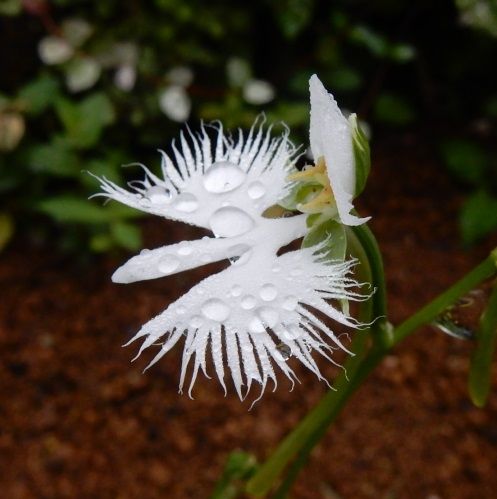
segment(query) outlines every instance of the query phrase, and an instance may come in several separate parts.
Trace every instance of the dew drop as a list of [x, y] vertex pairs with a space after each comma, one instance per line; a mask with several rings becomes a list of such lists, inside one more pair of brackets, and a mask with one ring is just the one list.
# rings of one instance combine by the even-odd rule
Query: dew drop
[[246, 175], [239, 167], [232, 163], [223, 161], [214, 163], [207, 171], [203, 177], [203, 183], [206, 190], [212, 193], [219, 194], [229, 192], [237, 188], [245, 181]]
[[250, 320], [248, 328], [249, 328], [250, 332], [255, 333], [262, 333], [266, 331], [264, 325], [262, 321], [259, 317], [255, 316]]
[[280, 272], [281, 271], [281, 267], [277, 265], [275, 265], [272, 269], [273, 272], [276, 273]]
[[302, 332], [300, 328], [297, 326], [291, 326], [284, 332], [283, 336], [288, 340], [293, 340], [297, 339], [302, 336]]
[[275, 357], [280, 359], [284, 361], [288, 360], [291, 356], [291, 350], [290, 346], [285, 343], [281, 342], [283, 343], [279, 343], [276, 347]]
[[197, 198], [193, 194], [189, 193], [183, 193], [178, 195], [175, 199], [173, 203], [174, 208], [178, 211], [189, 213], [193, 212], [198, 209], [199, 204]]
[[222, 322], [228, 318], [230, 314], [230, 307], [226, 303], [219, 299], [215, 298], [207, 300], [202, 306], [201, 309], [203, 315], [207, 318], [218, 322]]
[[140, 255], [142, 256], [147, 254], [150, 253], [150, 249], [143, 249], [140, 251]]
[[179, 266], [180, 262], [178, 258], [172, 255], [166, 255], [161, 257], [158, 263], [158, 267], [159, 271], [166, 274], [174, 272]]
[[256, 304], [256, 299], [251, 295], [246, 295], [242, 298], [241, 303], [241, 307], [246, 310], [250, 310], [254, 308]]
[[184, 242], [182, 243], [180, 243], [179, 248], [178, 246], [177, 252], [179, 255], [186, 256], [191, 254], [192, 253], [192, 249], [190, 245], [188, 243]]
[[285, 297], [283, 301], [282, 306], [285, 310], [292, 311], [296, 308], [298, 301], [296, 297], [292, 295], [289, 295]]
[[242, 290], [241, 286], [236, 285], [232, 287], [231, 292], [232, 296], [237, 297], [241, 295], [242, 291]]
[[278, 292], [275, 286], [271, 284], [265, 284], [261, 288], [259, 293], [261, 298], [265, 301], [271, 301], [275, 299], [278, 293]]
[[210, 226], [214, 234], [219, 237], [235, 237], [250, 231], [254, 225], [254, 221], [251, 216], [239, 208], [233, 207], [222, 207], [213, 213], [210, 219]]
[[277, 310], [271, 307], [263, 307], [257, 308], [256, 313], [262, 320], [266, 326], [270, 328], [274, 327], [277, 323], [279, 319], [279, 315]]
[[251, 183], [248, 187], [247, 192], [250, 198], [254, 200], [262, 198], [265, 194], [266, 190], [264, 186], [261, 182], [257, 181]]
[[190, 320], [189, 325], [193, 328], [199, 328], [202, 324], [202, 318], [199, 316], [193, 316]]
[[152, 204], [168, 204], [171, 200], [171, 196], [169, 192], [164, 188], [158, 185], [151, 186], [153, 187], [148, 188], [145, 195], [149, 200]]

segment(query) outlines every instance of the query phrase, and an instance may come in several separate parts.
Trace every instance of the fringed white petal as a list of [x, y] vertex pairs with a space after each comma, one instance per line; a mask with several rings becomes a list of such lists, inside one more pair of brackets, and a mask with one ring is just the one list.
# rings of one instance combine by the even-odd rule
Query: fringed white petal
[[[287, 358], [293, 354], [310, 370], [323, 379], [317, 364], [312, 355], [313, 351], [333, 362], [329, 354], [333, 348], [347, 349], [329, 327], [318, 318], [315, 311], [323, 313], [337, 322], [351, 328], [358, 328], [357, 322], [325, 301], [330, 295], [349, 300], [361, 300], [367, 298], [349, 289], [354, 282], [349, 276], [354, 262], [338, 263], [323, 262], [315, 248], [308, 248], [261, 260], [252, 254], [248, 259], [202, 281], [141, 329], [133, 339], [146, 338], [140, 350], [165, 340], [164, 345], [152, 362], [156, 362], [170, 347], [170, 342], [178, 340], [177, 331], [182, 331], [185, 336], [185, 352], [180, 387], [182, 391], [186, 378], [186, 366], [194, 357], [189, 393], [200, 368], [206, 372], [206, 349], [210, 350], [217, 375], [224, 388], [223, 349], [226, 353], [228, 366], [235, 389], [241, 399], [246, 396], [254, 382], [259, 383], [263, 392], [269, 380], [277, 383], [274, 369], [276, 365], [293, 384], [296, 376], [286, 363]], [[210, 344], [207, 340], [209, 336], [214, 338]]]

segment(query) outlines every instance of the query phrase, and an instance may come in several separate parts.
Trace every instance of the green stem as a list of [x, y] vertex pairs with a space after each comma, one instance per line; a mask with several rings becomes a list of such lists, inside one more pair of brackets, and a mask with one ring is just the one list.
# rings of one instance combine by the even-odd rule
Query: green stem
[[[381, 361], [393, 345], [397, 344], [419, 327], [430, 322], [460, 297], [464, 295], [483, 281], [493, 276], [497, 271], [495, 252], [455, 284], [405, 321], [393, 331], [393, 339], [387, 347], [380, 343], [376, 343], [367, 355], [358, 355], [350, 357], [345, 367], [350, 378], [348, 382], [344, 374], [338, 377], [334, 385], [337, 391], [329, 391], [318, 404], [283, 441], [247, 484], [246, 492], [258, 496], [265, 495], [272, 487], [278, 477], [291, 460], [298, 456], [287, 480], [279, 491], [284, 494], [290, 487], [311, 451], [341, 410], [349, 398]], [[364, 349], [360, 339], [356, 339], [352, 351]], [[366, 335], [357, 334], [355, 338], [360, 338], [366, 343]]]

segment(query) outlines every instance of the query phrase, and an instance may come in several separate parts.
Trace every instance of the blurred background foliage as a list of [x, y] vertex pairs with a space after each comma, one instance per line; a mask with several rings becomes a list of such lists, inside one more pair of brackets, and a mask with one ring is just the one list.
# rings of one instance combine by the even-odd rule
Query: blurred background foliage
[[[112, 203], [105, 207], [86, 198], [97, 190], [97, 183], [85, 170], [124, 183], [122, 165], [137, 161], [158, 167], [157, 148], [166, 148], [186, 120], [195, 128], [199, 120], [220, 119], [228, 127], [248, 127], [263, 109], [271, 122], [283, 120], [292, 128], [293, 138], [304, 145], [308, 137], [308, 78], [315, 71], [344, 107], [355, 110], [376, 138], [412, 130], [436, 147], [447, 168], [468, 195], [460, 216], [462, 240], [469, 245], [497, 228], [497, 162], [494, 152], [497, 112], [497, 77], [492, 68], [497, 57], [497, 0], [399, 1], [256, 0], [252, 1], [152, 0], [148, 2], [105, 0], [0, 0], [0, 249], [17, 233], [37, 244], [49, 243], [65, 250], [104, 252], [119, 247], [135, 251], [140, 245], [140, 231], [134, 220], [140, 213]], [[140, 174], [137, 168], [125, 172], [127, 177]]]

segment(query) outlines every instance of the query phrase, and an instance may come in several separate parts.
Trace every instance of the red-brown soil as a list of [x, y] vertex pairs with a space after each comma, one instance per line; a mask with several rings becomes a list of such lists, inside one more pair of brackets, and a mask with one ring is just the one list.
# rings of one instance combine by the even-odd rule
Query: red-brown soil
[[[177, 394], [180, 354], [178, 347], [149, 372], [141, 374], [147, 355], [130, 365], [136, 347], [119, 347], [144, 322], [193, 285], [204, 270], [126, 286], [111, 284], [110, 273], [125, 257], [108, 257], [85, 268], [48, 250], [39, 252], [15, 243], [0, 256], [0, 496], [4, 498], [208, 498], [230, 450], [237, 448], [254, 453], [261, 460], [319, 399], [327, 389], [310, 374], [301, 374], [302, 384], [289, 393], [284, 379], [275, 393], [269, 392], [251, 411], [231, 393], [225, 398], [217, 381], [198, 379], [194, 400]], [[470, 343], [455, 340], [427, 327], [415, 334], [392, 353], [352, 399], [297, 481], [292, 498], [334, 498], [333, 490], [345, 499], [365, 498], [470, 499], [497, 497], [497, 396], [494, 392], [485, 410], [476, 409], [469, 403], [466, 387]], [[430, 151], [407, 136], [395, 145], [387, 144], [377, 148], [369, 187], [361, 203], [361, 213], [374, 215], [371, 224], [384, 252], [392, 322], [400, 321], [471, 268], [497, 242], [495, 238], [470, 252], [463, 252], [457, 238], [457, 210], [463, 198]], [[196, 236], [192, 229], [155, 218], [145, 223], [147, 246], [151, 247]]]

